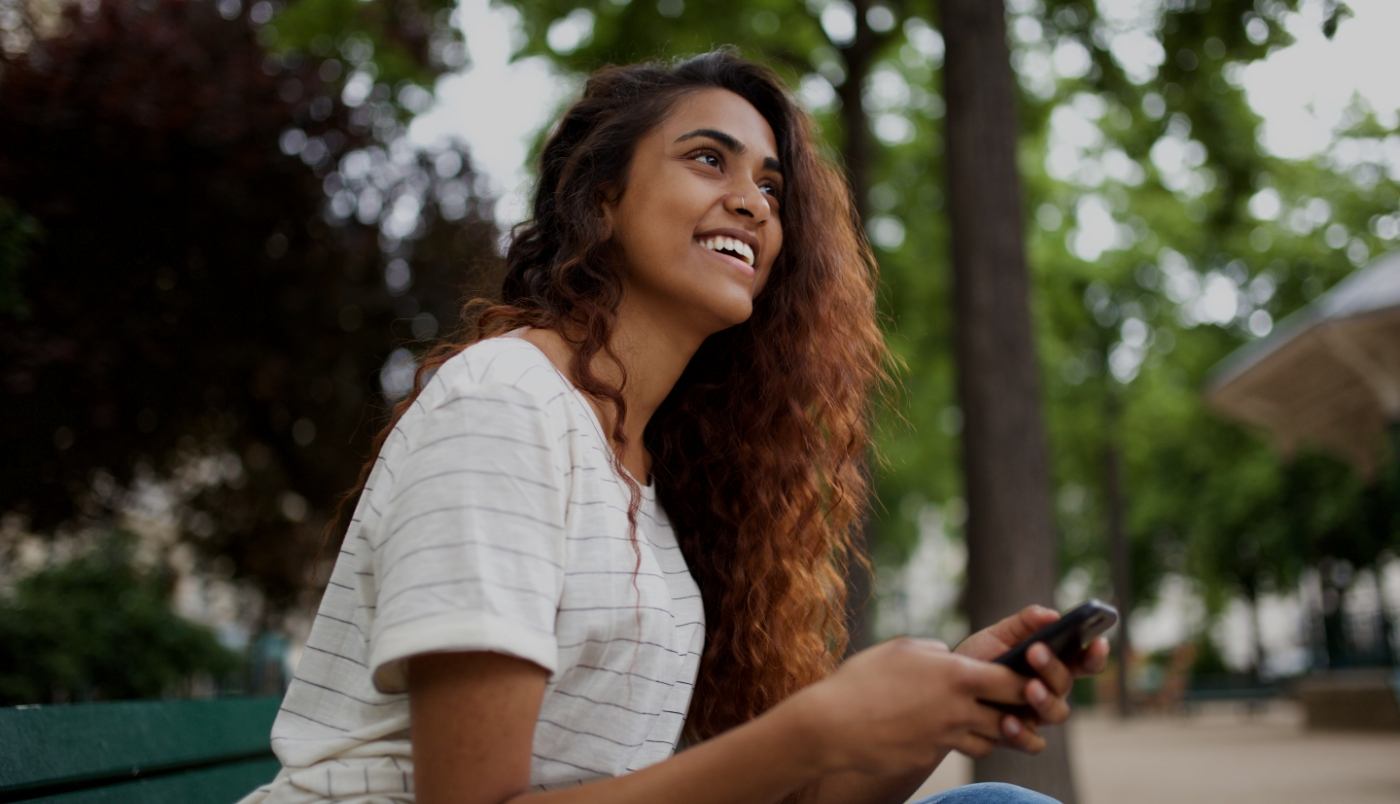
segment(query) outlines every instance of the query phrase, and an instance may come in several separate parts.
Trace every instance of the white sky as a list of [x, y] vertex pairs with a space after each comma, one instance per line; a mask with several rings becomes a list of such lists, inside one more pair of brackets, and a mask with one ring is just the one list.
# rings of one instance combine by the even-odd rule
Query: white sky
[[[1302, 157], [1326, 150], [1349, 102], [1359, 94], [1387, 125], [1395, 126], [1400, 115], [1400, 48], [1400, 0], [1347, 0], [1356, 15], [1343, 21], [1331, 41], [1321, 35], [1322, 0], [1305, 0], [1301, 13], [1289, 19], [1286, 26], [1298, 42], [1247, 68], [1241, 77], [1251, 105], [1265, 120], [1261, 144], [1279, 156]], [[438, 81], [435, 105], [412, 122], [409, 140], [423, 145], [450, 137], [463, 139], [499, 201], [496, 211], [498, 222], [507, 227], [525, 217], [529, 185], [525, 161], [530, 138], [578, 88], [576, 79], [559, 77], [543, 59], [508, 60], [518, 38], [516, 11], [488, 6], [488, 0], [460, 0], [456, 20], [465, 32], [470, 64], [465, 70]], [[1147, 0], [1099, 0], [1100, 10], [1116, 32], [1113, 51], [1132, 75], [1151, 76], [1164, 54], [1140, 30], [1156, 16], [1158, 4]], [[1049, 168], [1062, 178], [1104, 171], [1112, 178], [1116, 156], [1100, 162], [1083, 161], [1075, 135], [1052, 141]], [[1176, 175], [1187, 193], [1201, 191], [1189, 169], [1194, 157], [1189, 138], [1154, 149], [1154, 161], [1182, 159], [1186, 169]], [[1110, 218], [1108, 225], [1085, 229], [1080, 235], [1087, 257], [1115, 245]], [[1082, 60], [1062, 48], [1046, 55], [1053, 70], [1073, 73]], [[563, 25], [558, 33], [576, 39], [588, 26]], [[1013, 26], [1013, 37], [1024, 43], [1024, 27]], [[1035, 0], [1016, 0], [1012, 8], [1035, 5]]]
[[1356, 17], [1342, 21], [1331, 42], [1322, 35], [1322, 3], [1310, 2], [1285, 26], [1298, 42], [1245, 71], [1244, 82], [1250, 104], [1265, 120], [1263, 143], [1268, 150], [1286, 158], [1317, 154], [1329, 145], [1331, 131], [1356, 93], [1375, 110], [1383, 124], [1395, 129], [1400, 103], [1400, 47], [1396, 44], [1400, 29], [1400, 3], [1395, 0], [1347, 0]]
[[487, 177], [497, 200], [496, 220], [504, 228], [521, 221], [527, 214], [530, 177], [525, 162], [532, 135], [554, 116], [560, 103], [579, 89], [575, 80], [560, 77], [542, 57], [509, 62], [518, 40], [518, 14], [511, 8], [488, 7], [488, 0], [459, 0], [457, 23], [464, 32], [469, 60], [465, 70], [439, 79], [434, 106], [414, 119], [408, 134], [413, 143], [426, 144], [452, 137], [466, 142], [475, 167]]

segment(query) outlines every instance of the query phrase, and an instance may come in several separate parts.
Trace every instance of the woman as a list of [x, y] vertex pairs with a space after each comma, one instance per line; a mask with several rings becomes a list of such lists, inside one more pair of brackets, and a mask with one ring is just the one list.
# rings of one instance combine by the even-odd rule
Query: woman
[[[810, 123], [770, 72], [722, 50], [676, 64], [611, 68], [596, 74], [545, 145], [532, 219], [513, 234], [502, 301], [477, 313], [466, 341], [435, 348], [380, 437], [307, 647], [272, 733], [284, 771], [249, 800], [546, 801], [903, 801], [951, 749], [980, 757], [998, 745], [1034, 752], [1044, 746], [1034, 722], [1063, 722], [1072, 671], [1051, 658], [1030, 682], [987, 660], [1057, 615], [1034, 606], [968, 639], [956, 652], [929, 640], [895, 640], [837, 664], [845, 649], [843, 568], [855, 556], [849, 534], [864, 504], [867, 400], [886, 356], [874, 320], [874, 267], [843, 180], [816, 153]], [[1034, 800], [1020, 788], [972, 786], [957, 794], [969, 800]], [[1029, 702], [1039, 715], [1025, 722], [985, 704]], [[1108, 647], [1100, 642], [1079, 671], [1100, 669]]]

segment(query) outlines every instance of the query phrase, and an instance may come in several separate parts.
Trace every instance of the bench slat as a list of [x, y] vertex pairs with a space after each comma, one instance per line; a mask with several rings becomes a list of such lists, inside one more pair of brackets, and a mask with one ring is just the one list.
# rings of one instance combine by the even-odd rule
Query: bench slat
[[257, 759], [219, 766], [191, 772], [180, 772], [148, 779], [139, 779], [106, 786], [44, 797], [45, 804], [190, 804], [194, 802], [209, 802], [216, 804], [236, 801], [274, 778], [281, 766], [275, 759]]
[[270, 756], [269, 732], [279, 704], [278, 698], [246, 698], [191, 701], [145, 701], [0, 708], [0, 793], [15, 793], [40, 787], [130, 779], [141, 773]]

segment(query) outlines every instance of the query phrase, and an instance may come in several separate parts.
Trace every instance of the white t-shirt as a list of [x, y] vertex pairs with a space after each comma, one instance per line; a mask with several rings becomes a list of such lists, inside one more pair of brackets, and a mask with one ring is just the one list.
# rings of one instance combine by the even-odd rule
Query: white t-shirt
[[551, 672], [533, 738], [530, 785], [545, 789], [626, 773], [664, 759], [674, 752], [688, 708], [705, 636], [701, 597], [652, 488], [643, 487], [636, 532], [641, 564], [629, 536], [627, 488], [616, 475], [596, 416], [586, 400], [534, 345], [508, 336], [480, 341], [442, 364], [386, 440], [361, 496], [298, 667], [272, 730], [272, 746], [284, 767], [272, 783], [252, 793], [244, 802], [413, 801], [405, 658], [438, 651], [492, 651], [527, 659]]

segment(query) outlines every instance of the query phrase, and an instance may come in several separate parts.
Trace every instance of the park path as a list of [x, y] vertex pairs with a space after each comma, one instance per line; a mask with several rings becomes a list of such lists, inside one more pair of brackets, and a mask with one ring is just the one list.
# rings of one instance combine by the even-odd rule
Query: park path
[[[1077, 712], [1068, 728], [1081, 804], [1180, 804], [1184, 802], [1227, 802], [1237, 804], [1400, 804], [1400, 733], [1312, 732], [1303, 729], [1301, 712], [1291, 703], [1279, 702], [1252, 716], [1233, 705], [1220, 705], [1189, 715], [1148, 715], [1122, 723], [1111, 715], [1089, 711]], [[954, 753], [924, 785], [916, 799], [969, 781], [971, 762]]]

